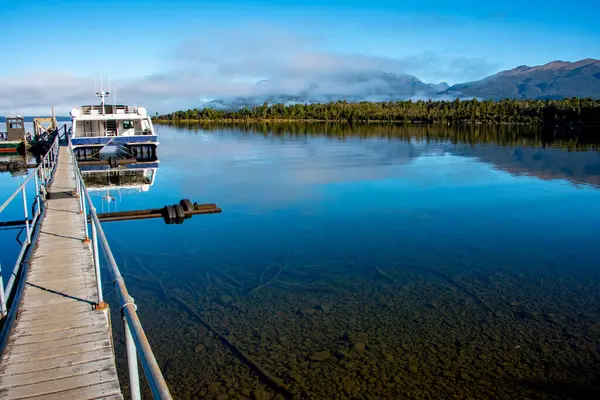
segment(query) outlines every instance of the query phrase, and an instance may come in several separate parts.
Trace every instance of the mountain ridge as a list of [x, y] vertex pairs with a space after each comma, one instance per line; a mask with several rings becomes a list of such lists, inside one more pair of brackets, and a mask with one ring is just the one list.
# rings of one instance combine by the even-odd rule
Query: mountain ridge
[[587, 58], [573, 62], [568, 62], [560, 60], [553, 61], [546, 64], [532, 67], [524, 65], [489, 76], [480, 80], [454, 85], [439, 94], [454, 97], [476, 97], [488, 100], [498, 100], [507, 98], [540, 100], [547, 99], [561, 99], [573, 97], [589, 97], [600, 100], [600, 60]]
[[311, 83], [304, 89], [295, 91], [279, 89], [281, 83], [276, 80], [268, 79], [259, 80], [256, 84], [257, 91], [263, 94], [216, 99], [206, 103], [204, 107], [219, 109], [238, 109], [264, 104], [323, 103], [342, 100], [351, 102], [370, 101], [395, 101], [413, 99], [451, 100], [457, 98], [477, 98], [483, 100], [517, 99], [524, 100], [562, 99], [573, 97], [588, 97], [600, 100], [600, 60], [589, 58], [573, 62], [558, 60], [535, 66], [521, 65], [513, 69], [505, 70], [476, 81], [461, 83], [450, 86], [445, 82], [435, 83], [427, 83], [412, 75], [380, 71], [349, 74], [342, 76], [326, 77], [321, 81]]

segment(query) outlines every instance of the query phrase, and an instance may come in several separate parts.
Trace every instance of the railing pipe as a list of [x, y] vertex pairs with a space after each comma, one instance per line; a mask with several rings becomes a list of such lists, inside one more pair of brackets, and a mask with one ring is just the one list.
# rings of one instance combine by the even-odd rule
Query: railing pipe
[[15, 281], [20, 269], [21, 265], [21, 260], [25, 253], [27, 248], [25, 243], [21, 248], [13, 269], [6, 286], [5, 293], [7, 298], [10, 298]]
[[[133, 300], [128, 293], [123, 278], [118, 269], [116, 262], [103, 232], [96, 214], [95, 209], [91, 208], [90, 214], [93, 222], [96, 226], [98, 235], [109, 270], [113, 278], [115, 287], [123, 312], [128, 324], [149, 384], [152, 392], [155, 399], [170, 399], [172, 398], [160, 369], [142, 327], [136, 312]], [[91, 202], [88, 191], [84, 190], [88, 203]]]
[[130, 395], [132, 400], [141, 400], [140, 383], [136, 347], [125, 316], [122, 317], [125, 337], [126, 350], [128, 369], [130, 388]]
[[22, 190], [29, 181], [33, 178], [32, 174], [30, 174], [16, 190], [9, 197], [1, 206], [0, 204], [0, 213], [4, 211], [4, 210], [12, 201]]
[[[160, 399], [171, 400], [172, 398], [165, 380], [148, 341], [136, 312], [136, 308], [133, 299], [128, 292], [123, 278], [120, 272], [98, 218], [97, 213], [79, 170], [76, 160], [73, 156], [73, 164], [75, 168], [76, 180], [81, 184], [82, 196], [89, 206], [89, 213], [93, 231], [92, 236], [95, 230], [96, 241], [92, 237], [92, 242], [100, 242], [108, 269], [113, 279], [116, 293], [122, 308], [124, 322], [127, 326], [126, 331], [130, 332], [132, 342], [142, 365], [144, 371], [154, 399]], [[99, 267], [96, 272], [98, 282], [99, 294], [102, 290], [100, 283], [100, 272]], [[130, 368], [130, 379], [134, 376], [137, 365], [136, 361], [136, 368]], [[128, 357], [128, 365], [133, 360]], [[139, 377], [138, 375], [137, 383], [139, 386]], [[132, 391], [135, 384], [131, 384]], [[72, 146], [69, 146], [72, 155]]]

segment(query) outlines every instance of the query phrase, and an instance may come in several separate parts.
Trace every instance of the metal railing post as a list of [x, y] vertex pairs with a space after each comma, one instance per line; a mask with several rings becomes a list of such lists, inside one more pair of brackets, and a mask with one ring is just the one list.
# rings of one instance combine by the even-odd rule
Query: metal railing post
[[40, 164], [40, 168], [42, 184], [45, 186], [47, 186], [46, 177], [46, 172], [44, 164], [44, 160], [42, 158], [42, 163]]
[[82, 214], [84, 213], [85, 203], [85, 201], [83, 197], [83, 192], [82, 183], [79, 179], [78, 175], [77, 177], [78, 195], [79, 195], [80, 201], [80, 209]]
[[[96, 227], [93, 220], [91, 221], [92, 241], [93, 259], [96, 276], [97, 283], [98, 301], [98, 305], [101, 307], [105, 307], [103, 300], [102, 284], [101, 280], [100, 269], [100, 265], [98, 247], [98, 243], [97, 232]], [[91, 208], [90, 213], [95, 211]]]
[[38, 177], [38, 171], [35, 171], [34, 174], [34, 180], [36, 195], [37, 208], [35, 212], [36, 215], [40, 215], [41, 211], [40, 202], [41, 201], [40, 197], [40, 193]]
[[27, 244], [31, 243], [31, 231], [29, 222], [28, 218], [27, 203], [25, 187], [25, 184], [22, 188], [22, 193], [24, 212], [25, 224], [26, 228], [26, 232]]
[[47, 176], [46, 180], [49, 181], [52, 175], [52, 166], [51, 161], [50, 161], [48, 156], [45, 156], [46, 170]]
[[79, 193], [80, 197], [82, 213], [84, 220], [84, 230], [85, 236], [84, 241], [85, 243], [89, 243], [88, 223], [87, 222], [86, 201], [84, 196], [83, 191], [82, 185], [80, 185], [81, 188]]
[[42, 159], [41, 165], [43, 174], [42, 178], [45, 186], [47, 186], [47, 175], [46, 160], [44, 156]]
[[127, 358], [128, 369], [131, 397], [132, 400], [141, 400], [139, 377], [138, 363], [137, 358], [137, 352], [133, 338], [126, 319], [124, 315], [122, 317], [124, 330]]
[[2, 317], [6, 316], [7, 314], [7, 308], [3, 282], [2, 273], [1, 262], [0, 265], [0, 313]]

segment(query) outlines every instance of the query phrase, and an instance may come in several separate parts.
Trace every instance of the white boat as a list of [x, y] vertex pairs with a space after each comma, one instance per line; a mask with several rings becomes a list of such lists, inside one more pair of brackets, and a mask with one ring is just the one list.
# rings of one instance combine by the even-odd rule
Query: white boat
[[129, 157], [142, 158], [156, 158], [156, 150], [159, 142], [150, 117], [144, 107], [140, 106], [116, 105], [105, 104], [105, 98], [111, 93], [103, 91], [96, 93], [101, 99], [101, 105], [85, 105], [71, 109], [70, 113], [72, 124], [70, 139], [71, 143], [78, 158], [87, 158], [105, 152], [111, 152], [110, 148], [123, 150]]

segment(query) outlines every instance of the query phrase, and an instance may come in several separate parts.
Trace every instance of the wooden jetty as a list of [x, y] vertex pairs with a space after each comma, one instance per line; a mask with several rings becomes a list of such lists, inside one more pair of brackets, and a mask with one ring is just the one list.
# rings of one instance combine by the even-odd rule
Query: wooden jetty
[[[0, 399], [123, 399], [117, 375], [109, 309], [103, 300], [99, 255], [102, 250], [121, 313], [128, 370], [130, 399], [141, 400], [139, 364], [143, 367], [147, 384], [154, 399], [173, 400], [137, 314], [137, 308], [125, 285], [84, 182], [68, 138], [68, 146], [59, 147], [59, 138], [56, 134], [42, 161], [0, 207], [0, 214], [16, 199], [22, 198], [24, 234], [21, 250], [6, 286], [0, 272], [0, 319], [2, 326], [0, 333]], [[31, 188], [33, 181], [35, 190], [34, 202], [30, 209], [27, 196], [27, 185]]]
[[71, 151], [66, 147], [61, 147], [58, 153], [58, 161], [53, 181], [49, 186], [46, 214], [41, 223], [36, 246], [33, 251], [18, 313], [7, 345], [0, 360], [0, 398], [5, 399], [21, 399], [42, 396], [47, 399], [123, 399], [116, 371], [110, 326], [110, 318], [107, 307], [97, 307], [98, 290], [92, 252], [84, 227], [86, 222], [81, 212]]

